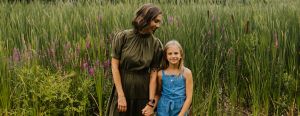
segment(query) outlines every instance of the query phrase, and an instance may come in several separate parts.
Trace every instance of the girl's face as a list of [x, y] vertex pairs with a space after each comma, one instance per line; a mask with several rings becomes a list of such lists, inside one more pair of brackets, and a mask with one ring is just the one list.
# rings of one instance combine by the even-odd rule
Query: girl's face
[[156, 16], [156, 18], [152, 20], [151, 21], [148, 27], [145, 31], [148, 33], [154, 33], [157, 28], [159, 28], [162, 22], [162, 14], [158, 14], [160, 15]]
[[181, 61], [182, 56], [180, 52], [180, 49], [175, 45], [170, 45], [166, 52], [166, 56], [168, 61], [170, 65], [179, 65], [180, 63], [180, 59]]

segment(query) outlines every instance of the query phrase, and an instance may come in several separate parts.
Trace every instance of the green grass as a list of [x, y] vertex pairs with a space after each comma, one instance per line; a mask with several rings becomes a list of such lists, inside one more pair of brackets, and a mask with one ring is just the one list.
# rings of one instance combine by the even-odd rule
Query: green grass
[[[158, 5], [163, 9], [164, 23], [155, 34], [165, 43], [169, 40], [176, 39], [182, 44], [186, 55], [185, 65], [193, 71], [194, 84], [193, 115], [298, 115], [300, 106], [299, 83], [300, 72], [299, 68], [300, 46], [300, 12], [298, 8], [300, 2], [295, 0], [279, 1], [240, 1], [228, 0], [225, 4], [208, 2], [204, 0], [195, 2], [187, 1], [179, 1], [180, 6], [163, 0]], [[100, 114], [104, 112], [111, 87], [111, 77], [109, 67], [107, 63], [110, 58], [110, 47], [111, 33], [120, 30], [131, 28], [131, 22], [135, 10], [143, 3], [140, 1], [127, 1], [121, 4], [99, 3], [95, 4], [83, 3], [58, 2], [50, 3], [33, 2], [28, 4], [0, 2], [0, 53], [1, 95], [0, 114], [7, 115], [16, 115], [21, 114], [38, 115], [56, 113], [61, 113], [65, 115], [83, 115]], [[33, 85], [30, 75], [36, 75], [38, 79], [44, 79], [38, 74], [43, 74], [42, 72], [47, 72], [46, 76], [58, 78], [72, 74], [69, 90], [64, 90], [74, 99], [79, 99], [78, 103], [83, 103], [80, 105], [76, 104], [70, 105], [70, 101], [66, 100], [61, 103], [64, 108], [53, 106], [53, 112], [47, 112], [51, 109], [41, 109], [36, 106], [43, 106], [44, 101], [32, 102], [32, 93], [28, 91], [14, 93], [10, 90], [20, 91], [26, 89], [15, 78], [23, 77], [28, 80], [23, 83]], [[42, 73], [23, 73], [17, 70], [35, 70], [34, 67], [40, 67]], [[30, 99], [17, 103], [11, 100], [18, 99], [23, 95]], [[38, 84], [30, 88], [42, 86]], [[83, 88], [90, 88], [82, 92]], [[68, 107], [74, 109], [64, 109]], [[29, 104], [24, 105], [25, 101]]]

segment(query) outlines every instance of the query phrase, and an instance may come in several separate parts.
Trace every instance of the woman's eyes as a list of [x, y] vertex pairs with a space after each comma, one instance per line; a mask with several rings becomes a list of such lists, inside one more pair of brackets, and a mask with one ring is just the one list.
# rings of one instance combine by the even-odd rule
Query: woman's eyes
[[154, 20], [155, 23], [161, 23], [161, 21], [159, 20]]

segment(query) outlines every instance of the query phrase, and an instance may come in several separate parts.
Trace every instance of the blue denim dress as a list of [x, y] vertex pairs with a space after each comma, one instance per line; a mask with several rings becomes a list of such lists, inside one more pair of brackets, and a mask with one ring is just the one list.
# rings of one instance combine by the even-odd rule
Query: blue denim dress
[[157, 116], [177, 116], [181, 110], [186, 98], [186, 88], [185, 79], [181, 73], [178, 75], [169, 75], [165, 74], [164, 70], [162, 70], [162, 93], [160, 98], [158, 102], [157, 111]]

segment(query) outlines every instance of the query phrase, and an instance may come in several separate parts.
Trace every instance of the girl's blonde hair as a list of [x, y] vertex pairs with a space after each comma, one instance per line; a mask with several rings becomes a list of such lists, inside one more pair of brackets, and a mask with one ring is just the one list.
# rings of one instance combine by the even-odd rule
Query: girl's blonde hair
[[170, 40], [172, 41], [168, 41], [165, 46], [164, 49], [163, 58], [162, 65], [162, 69], [167, 69], [169, 65], [169, 61], [167, 59], [167, 51], [170, 47], [170, 46], [174, 45], [178, 47], [180, 51], [181, 56], [181, 60], [180, 58], [178, 69], [182, 69], [184, 66], [184, 54], [183, 49], [179, 42], [175, 40]]

